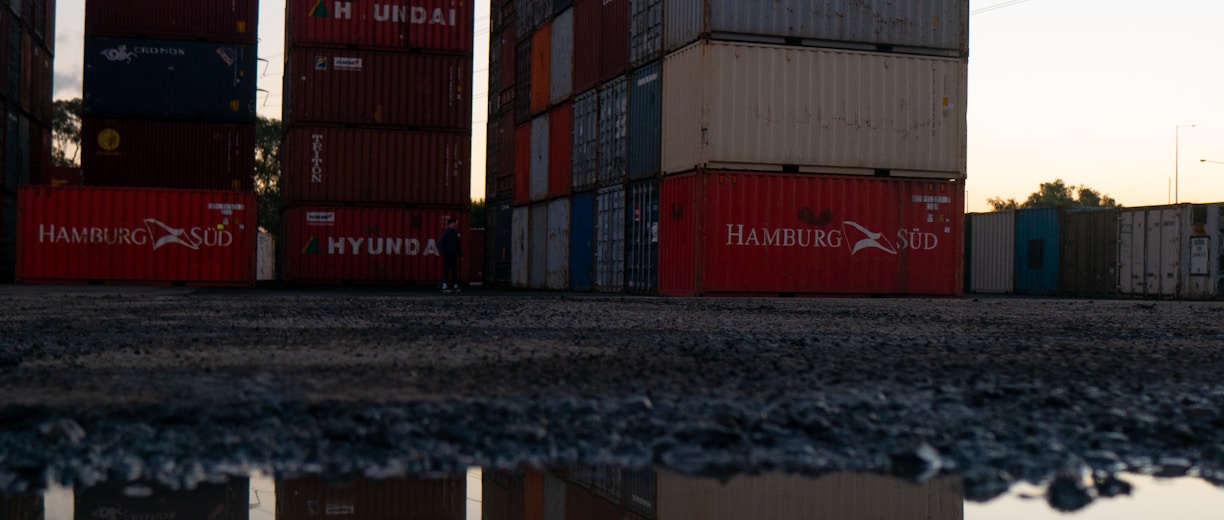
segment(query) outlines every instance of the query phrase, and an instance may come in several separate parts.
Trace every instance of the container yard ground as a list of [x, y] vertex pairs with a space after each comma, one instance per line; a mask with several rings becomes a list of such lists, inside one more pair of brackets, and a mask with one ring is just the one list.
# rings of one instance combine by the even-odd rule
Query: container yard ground
[[[1012, 298], [912, 299], [699, 299], [480, 290], [445, 295], [426, 289], [327, 287], [239, 290], [78, 286], [3, 286], [0, 328], [0, 412], [0, 491], [43, 487], [45, 476], [85, 485], [108, 475], [143, 476], [180, 484], [250, 468], [283, 472], [369, 470], [381, 474], [457, 471], [475, 465], [491, 468], [586, 463], [664, 466], [685, 473], [715, 475], [776, 469], [806, 473], [852, 469], [916, 478], [936, 472], [963, 476], [968, 500], [987, 500], [1021, 479], [1037, 483], [1087, 467], [1107, 472], [1127, 471], [1224, 481], [1224, 302]], [[1056, 500], [1071, 505], [1105, 492], [1082, 489], [1080, 479], [1062, 478]]]

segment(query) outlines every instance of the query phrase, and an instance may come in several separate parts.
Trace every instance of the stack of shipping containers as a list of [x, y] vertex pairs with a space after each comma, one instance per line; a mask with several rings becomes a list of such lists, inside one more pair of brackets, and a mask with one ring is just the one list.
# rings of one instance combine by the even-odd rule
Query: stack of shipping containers
[[942, 0], [917, 7], [881, 0], [854, 3], [750, 0], [522, 0], [494, 2], [491, 58], [488, 186], [496, 280], [520, 287], [675, 295], [844, 293], [953, 295], [960, 293], [966, 138], [968, 0]]
[[52, 187], [50, 183], [24, 190], [20, 202], [21, 251], [17, 276], [24, 282], [114, 281], [214, 285], [251, 285], [254, 280], [254, 250], [257, 215], [253, 187], [258, 1], [164, 3], [151, 0], [90, 0], [86, 2], [80, 186]]
[[470, 210], [471, 87], [474, 7], [471, 1], [456, 0], [368, 2], [290, 0], [286, 4], [286, 44], [284, 90], [281, 197], [284, 207], [280, 257], [282, 278], [288, 281], [339, 282], [433, 282], [441, 279], [441, 261], [436, 243], [446, 218], [458, 218], [461, 230], [467, 230]]
[[52, 72], [55, 18], [55, 2], [50, 0], [28, 0], [21, 2], [0, 2], [0, 122], [0, 192], [0, 281], [11, 282], [15, 275], [17, 240], [18, 190], [26, 185], [43, 183], [50, 161], [50, 143]]

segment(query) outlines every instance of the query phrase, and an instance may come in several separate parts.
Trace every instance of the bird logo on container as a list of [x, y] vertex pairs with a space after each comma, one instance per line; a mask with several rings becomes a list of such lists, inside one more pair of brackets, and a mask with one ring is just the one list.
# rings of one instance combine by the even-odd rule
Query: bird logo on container
[[102, 55], [110, 61], [123, 61], [127, 63], [131, 63], [132, 59], [138, 55], [129, 51], [126, 45], [120, 45], [115, 48], [106, 49], [100, 52]]

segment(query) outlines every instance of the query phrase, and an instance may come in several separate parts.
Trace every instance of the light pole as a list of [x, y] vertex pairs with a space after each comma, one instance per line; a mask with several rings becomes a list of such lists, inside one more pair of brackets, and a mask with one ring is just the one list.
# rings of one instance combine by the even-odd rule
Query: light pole
[[1174, 190], [1174, 204], [1179, 204], [1179, 177], [1178, 173], [1179, 167], [1179, 134], [1180, 128], [1187, 127], [1191, 128], [1196, 125], [1190, 124], [1188, 125], [1177, 125], [1175, 128], [1175, 167]]
[[1223, 164], [1224, 164], [1224, 162], [1211, 160], [1204, 159], [1200, 159], [1200, 162], [1206, 163]]

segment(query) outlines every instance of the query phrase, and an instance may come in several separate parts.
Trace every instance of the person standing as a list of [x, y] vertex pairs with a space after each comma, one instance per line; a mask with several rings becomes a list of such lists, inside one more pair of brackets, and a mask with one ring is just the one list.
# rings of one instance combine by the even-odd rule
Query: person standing
[[460, 236], [457, 227], [457, 219], [449, 217], [438, 243], [443, 262], [442, 292], [459, 292], [458, 273], [458, 259], [463, 256]]

